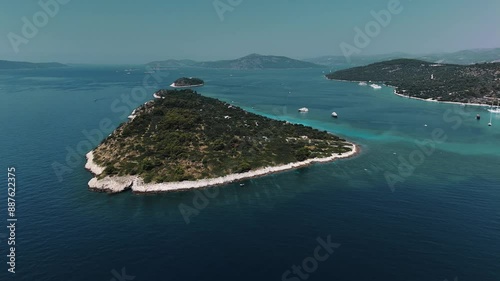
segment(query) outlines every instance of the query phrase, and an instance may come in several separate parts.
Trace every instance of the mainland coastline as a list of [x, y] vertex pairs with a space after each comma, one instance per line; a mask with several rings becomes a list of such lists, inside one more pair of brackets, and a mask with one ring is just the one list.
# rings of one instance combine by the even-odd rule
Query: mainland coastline
[[500, 87], [500, 63], [485, 63], [470, 65], [459, 65], [436, 63], [412, 59], [396, 59], [374, 63], [369, 65], [339, 70], [326, 75], [327, 79], [339, 81], [360, 82], [368, 81], [382, 84], [395, 89], [394, 93], [398, 96], [431, 102], [439, 102], [451, 104], [478, 106], [490, 106], [500, 101], [498, 91]]
[[[439, 103], [447, 104], [464, 105], [470, 106], [485, 107], [491, 107], [491, 104], [470, 103], [466, 103], [449, 101], [441, 101], [430, 98], [428, 99], [420, 98], [403, 94], [398, 91], [400, 91], [397, 86], [389, 85], [391, 84], [381, 83], [385, 86], [393, 89], [393, 94], [400, 97], [404, 98], [413, 99], [421, 101]], [[350, 83], [354, 83], [367, 82], [367, 81], [344, 80], [340, 79], [334, 79], [326, 78], [327, 80], [334, 81]], [[405, 90], [401, 90], [402, 93]]]
[[383, 84], [386, 86], [394, 89], [393, 92], [396, 95], [403, 98], [413, 99], [421, 101], [439, 103], [447, 104], [464, 105], [470, 106], [485, 107], [490, 107], [492, 106], [488, 104], [472, 103], [465, 103], [449, 101], [441, 101], [430, 98], [429, 99], [425, 99], [411, 96], [398, 93], [398, 91], [397, 87], [389, 85]]
[[[420, 101], [433, 102], [450, 104], [463, 105], [471, 106], [486, 107], [490, 107], [491, 105], [492, 104], [478, 103], [467, 103], [451, 101], [444, 101], [436, 100], [431, 98], [427, 99], [420, 98], [402, 94], [402, 93], [398, 92], [398, 87], [385, 83], [380, 83], [382, 84], [386, 87], [394, 89], [393, 90], [393, 94], [399, 97], [404, 98], [418, 100]], [[349, 83], [372, 82], [374, 81], [362, 81], [350, 80], [332, 79], [325, 77], [327, 80], [332, 81], [342, 82]], [[403, 92], [404, 90], [400, 91]]]

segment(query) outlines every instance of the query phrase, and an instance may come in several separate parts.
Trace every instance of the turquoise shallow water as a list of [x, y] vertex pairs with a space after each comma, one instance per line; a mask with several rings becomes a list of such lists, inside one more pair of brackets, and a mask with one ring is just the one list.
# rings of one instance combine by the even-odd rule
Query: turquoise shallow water
[[[186, 224], [179, 210], [179, 203], [191, 206], [198, 193], [191, 191], [158, 195], [138, 196], [129, 193], [110, 195], [89, 192], [86, 185], [91, 175], [83, 169], [84, 160], [81, 152], [74, 160], [74, 167], [59, 180], [53, 169], [54, 162], [67, 165], [66, 158], [71, 150], [85, 150], [85, 146], [78, 147], [86, 138], [83, 132], [95, 130], [103, 119], [109, 119], [115, 127], [126, 119], [123, 113], [150, 99], [154, 88], [149, 89], [146, 96], [134, 100], [131, 89], [143, 85], [146, 70], [139, 68], [127, 76], [121, 67], [74, 67], [64, 70], [0, 71], [0, 122], [4, 131], [0, 137], [2, 182], [6, 183], [7, 166], [16, 166], [18, 182], [18, 259], [16, 280], [110, 280], [123, 268], [137, 280], [282, 280], [282, 274], [311, 255], [318, 244], [317, 238], [330, 236], [340, 247], [309, 276], [307, 280], [451, 280], [498, 280], [500, 253], [500, 117], [494, 117], [492, 127], [487, 126], [489, 116], [485, 109], [410, 100], [393, 95], [390, 87], [378, 91], [352, 83], [327, 81], [320, 70], [276, 70], [256, 71], [177, 69], [170, 70], [162, 83], [163, 88], [180, 76], [195, 76], [205, 79], [207, 86], [197, 89], [201, 94], [221, 99], [266, 116], [301, 123], [338, 134], [361, 145], [362, 153], [355, 158], [246, 181], [244, 187], [234, 184], [221, 187], [217, 196], [208, 199], [205, 207]], [[438, 129], [445, 141], [432, 144], [436, 148], [426, 155], [416, 144], [432, 137]], [[5, 264], [6, 242], [0, 236], [0, 277], [10, 277]], [[416, 161], [411, 170], [401, 164], [419, 155], [425, 155]], [[385, 176], [390, 174], [399, 177], [392, 190]], [[306, 114], [297, 113], [297, 109], [306, 106], [311, 110]], [[0, 193], [0, 202], [5, 202], [6, 187]], [[329, 116], [335, 110], [341, 117], [335, 120]], [[0, 212], [6, 216], [6, 204], [0, 204]], [[474, 117], [478, 112], [484, 117], [479, 123]], [[121, 101], [123, 95], [131, 98], [130, 102]], [[112, 131], [104, 129], [103, 136]]]

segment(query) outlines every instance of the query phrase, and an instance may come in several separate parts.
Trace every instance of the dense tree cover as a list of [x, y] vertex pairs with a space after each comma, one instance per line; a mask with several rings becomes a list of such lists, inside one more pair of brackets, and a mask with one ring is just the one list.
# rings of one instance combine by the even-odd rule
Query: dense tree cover
[[315, 157], [326, 157], [351, 150], [350, 144], [334, 135], [305, 126], [271, 119], [247, 112], [239, 108], [218, 100], [202, 96], [191, 90], [162, 90], [156, 93], [163, 98], [151, 101], [136, 110], [137, 117], [133, 120], [123, 124], [94, 151], [95, 161], [106, 168], [103, 175], [140, 175], [148, 182], [163, 182], [189, 180], [217, 177], [233, 173], [245, 172], [259, 168], [300, 161]]
[[174, 82], [175, 86], [183, 87], [190, 86], [194, 86], [203, 85], [204, 83], [204, 81], [200, 79], [196, 78], [188, 78], [184, 77], [178, 79]]
[[379, 82], [396, 87], [399, 94], [426, 99], [433, 99], [441, 101], [451, 101], [469, 103], [490, 103], [492, 97], [500, 96], [500, 63], [489, 63], [469, 65], [436, 64], [418, 60], [408, 59], [399, 59], [377, 63], [366, 66], [353, 68], [339, 71], [326, 75], [330, 79], [354, 81], [368, 81]]

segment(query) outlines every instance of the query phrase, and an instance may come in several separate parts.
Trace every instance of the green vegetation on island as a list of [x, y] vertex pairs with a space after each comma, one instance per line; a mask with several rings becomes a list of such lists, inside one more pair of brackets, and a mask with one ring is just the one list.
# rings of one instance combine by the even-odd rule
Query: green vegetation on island
[[173, 86], [176, 87], [185, 87], [196, 86], [200, 86], [204, 85], [204, 81], [200, 79], [196, 78], [190, 78], [182, 77], [184, 78], [180, 78], [175, 81], [174, 82]]
[[155, 93], [158, 98], [147, 103], [135, 110], [135, 118], [121, 125], [94, 150], [94, 162], [106, 169], [99, 177], [134, 175], [140, 176], [146, 183], [151, 182], [160, 183], [213, 178], [236, 173], [242, 173], [266, 167], [292, 163], [314, 158], [321, 158], [352, 151], [352, 145], [344, 140], [325, 131], [321, 131], [301, 125], [275, 120], [244, 111], [240, 108], [212, 98], [204, 97], [191, 90], [161, 90]]
[[325, 76], [329, 79], [352, 81], [369, 81], [380, 83], [396, 87], [396, 92], [401, 95], [424, 99], [431, 99], [439, 101], [445, 101], [467, 103], [479, 103], [488, 104], [492, 102], [492, 99], [500, 96], [500, 63], [488, 63], [469, 65], [460, 65], [429, 63], [424, 61], [409, 59], [398, 59], [394, 60], [371, 64], [367, 66], [358, 67], [337, 71]]

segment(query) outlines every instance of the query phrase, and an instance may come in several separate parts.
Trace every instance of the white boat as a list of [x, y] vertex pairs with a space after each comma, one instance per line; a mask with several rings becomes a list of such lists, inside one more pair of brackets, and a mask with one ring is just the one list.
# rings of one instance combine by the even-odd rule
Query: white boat
[[333, 112], [332, 115], [333, 118], [338, 118], [338, 114], [335, 112]]
[[359, 84], [357, 85], [361, 86], [365, 86], [369, 85], [365, 82], [359, 82]]
[[370, 87], [372, 87], [374, 89], [381, 89], [383, 88], [379, 85], [375, 84], [371, 84]]
[[488, 126], [492, 126], [492, 120], [493, 114], [490, 110], [490, 120], [488, 124]]
[[301, 108], [297, 110], [302, 113], [306, 113], [309, 112], [309, 109], [305, 107]]
[[493, 103], [492, 101], [492, 105], [490, 109], [487, 110], [490, 112], [490, 123], [489, 121], [488, 126], [492, 126], [492, 124], [493, 114], [500, 113], [500, 108], [498, 104], [496, 108], [493, 108]]

